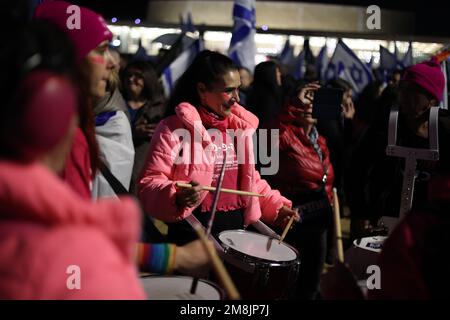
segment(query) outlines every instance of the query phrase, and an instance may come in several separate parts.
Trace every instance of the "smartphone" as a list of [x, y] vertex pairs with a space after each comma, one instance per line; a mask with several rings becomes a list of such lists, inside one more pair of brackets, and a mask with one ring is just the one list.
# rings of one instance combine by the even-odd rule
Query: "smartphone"
[[314, 93], [313, 109], [312, 114], [313, 118], [320, 120], [336, 120], [340, 119], [341, 113], [341, 107], [343, 94], [343, 90], [339, 89], [323, 87]]

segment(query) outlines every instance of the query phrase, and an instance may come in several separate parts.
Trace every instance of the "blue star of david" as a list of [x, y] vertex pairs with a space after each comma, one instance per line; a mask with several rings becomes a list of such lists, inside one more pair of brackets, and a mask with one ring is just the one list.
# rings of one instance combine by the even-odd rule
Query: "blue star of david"
[[329, 63], [328, 67], [326, 71], [326, 79], [331, 79], [335, 78], [336, 74], [336, 65], [332, 63]]
[[358, 84], [362, 83], [362, 70], [355, 64], [354, 63], [350, 69], [350, 73], [353, 80]]

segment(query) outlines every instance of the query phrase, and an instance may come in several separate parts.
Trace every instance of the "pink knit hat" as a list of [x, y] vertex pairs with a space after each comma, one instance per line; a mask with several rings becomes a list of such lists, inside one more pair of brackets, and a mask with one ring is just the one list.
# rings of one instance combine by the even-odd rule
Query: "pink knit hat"
[[440, 66], [439, 62], [433, 58], [434, 59], [414, 65], [407, 69], [403, 77], [403, 80], [415, 83], [416, 84], [424, 89], [440, 102], [442, 99], [443, 94], [445, 85], [445, 79]]
[[[112, 33], [108, 28], [102, 16], [86, 8], [73, 5], [64, 1], [46, 1], [36, 7], [35, 14], [35, 18], [39, 19], [48, 20], [56, 25], [69, 36], [74, 45], [77, 59], [79, 60], [85, 57], [89, 52], [97, 47], [103, 41], [112, 39]], [[77, 14], [79, 11], [79, 25], [77, 25]]]

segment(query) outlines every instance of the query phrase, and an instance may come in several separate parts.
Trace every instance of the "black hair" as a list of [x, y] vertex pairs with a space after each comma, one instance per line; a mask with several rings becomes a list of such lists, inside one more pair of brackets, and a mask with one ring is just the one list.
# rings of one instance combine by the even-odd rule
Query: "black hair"
[[27, 24], [16, 25], [1, 32], [0, 36], [5, 43], [0, 50], [0, 60], [2, 67], [2, 74], [0, 78], [0, 90], [3, 100], [0, 110], [0, 156], [13, 159], [20, 158], [20, 152], [14, 142], [17, 135], [18, 126], [25, 112], [26, 104], [23, 100], [27, 99], [26, 93], [19, 92], [20, 85], [29, 73], [38, 70], [47, 70], [66, 77], [73, 82], [77, 76], [73, 47], [69, 39], [59, 30], [48, 22], [42, 21], [33, 21]]
[[265, 61], [260, 63], [255, 67], [254, 78], [254, 87], [271, 91], [279, 87], [276, 77], [276, 69], [280, 67], [278, 65], [275, 61], [271, 60], [269, 61]]
[[[277, 73], [276, 71], [279, 66], [275, 61], [271, 60], [270, 61], [260, 62], [255, 68], [253, 85], [247, 97], [246, 103], [249, 110], [259, 118], [260, 122], [260, 127], [264, 127], [271, 120], [280, 112], [284, 102], [283, 88], [277, 82]], [[290, 86], [287, 90], [291, 90]]]
[[352, 86], [348, 81], [340, 78], [334, 78], [327, 83], [326, 86], [329, 87], [336, 89], [340, 89], [344, 91], [344, 92], [354, 88]]
[[168, 102], [166, 116], [175, 114], [175, 107], [182, 102], [187, 102], [197, 107], [201, 104], [200, 98], [197, 91], [197, 83], [203, 83], [209, 90], [213, 84], [219, 81], [223, 75], [230, 71], [238, 71], [238, 68], [234, 62], [228, 57], [220, 53], [208, 50], [204, 50], [197, 55], [192, 63], [179, 79], [177, 82]]

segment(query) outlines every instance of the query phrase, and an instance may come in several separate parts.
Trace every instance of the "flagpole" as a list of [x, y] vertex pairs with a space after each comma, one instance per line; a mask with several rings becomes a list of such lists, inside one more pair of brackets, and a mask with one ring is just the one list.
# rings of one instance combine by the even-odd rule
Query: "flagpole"
[[448, 110], [448, 93], [447, 80], [448, 82], [447, 75], [447, 65], [448, 59], [444, 60], [443, 59], [441, 67], [444, 75], [445, 82], [442, 104], [441, 108]]

